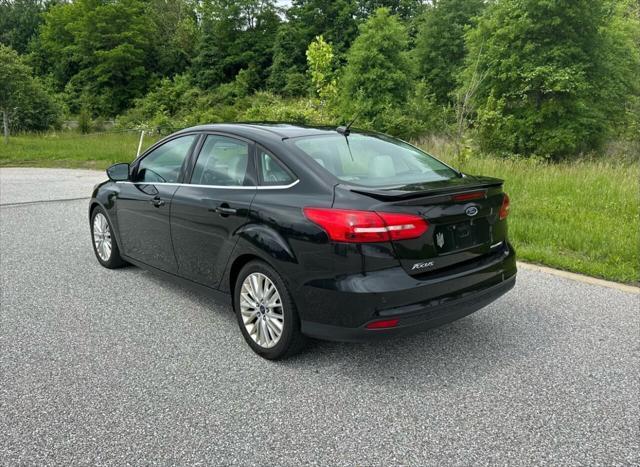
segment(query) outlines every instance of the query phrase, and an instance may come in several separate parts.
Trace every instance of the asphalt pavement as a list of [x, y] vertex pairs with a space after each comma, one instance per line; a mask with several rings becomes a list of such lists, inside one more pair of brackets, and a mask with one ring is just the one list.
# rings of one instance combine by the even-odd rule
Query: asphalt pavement
[[0, 169], [0, 465], [238, 464], [243, 465], [472, 465], [485, 464], [640, 465], [640, 295], [571, 280], [536, 271], [521, 270], [515, 289], [488, 307], [460, 321], [407, 338], [364, 344], [313, 342], [303, 354], [283, 362], [268, 362], [255, 355], [243, 341], [232, 312], [203, 295], [135, 267], [111, 271], [100, 267], [91, 250], [86, 199], [103, 174], [86, 171], [38, 169]]

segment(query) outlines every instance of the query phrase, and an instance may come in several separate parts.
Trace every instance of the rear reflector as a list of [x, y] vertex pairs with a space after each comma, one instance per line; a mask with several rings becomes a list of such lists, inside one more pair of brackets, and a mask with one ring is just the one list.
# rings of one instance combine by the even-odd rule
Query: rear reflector
[[368, 329], [377, 329], [392, 328], [397, 326], [399, 322], [399, 319], [390, 319], [386, 320], [380, 320], [371, 322], [366, 325], [367, 330]]
[[499, 219], [502, 220], [506, 218], [508, 216], [510, 208], [510, 201], [509, 197], [505, 192], [502, 204], [499, 213]]
[[348, 210], [325, 208], [304, 207], [303, 212], [307, 218], [324, 229], [332, 241], [354, 243], [381, 242], [393, 240], [404, 240], [418, 238], [428, 230], [429, 223], [422, 217], [411, 214], [389, 213], [369, 211]]
[[455, 201], [466, 201], [478, 199], [485, 198], [487, 192], [483, 191], [478, 191], [476, 192], [463, 193], [461, 194], [453, 195], [452, 199]]

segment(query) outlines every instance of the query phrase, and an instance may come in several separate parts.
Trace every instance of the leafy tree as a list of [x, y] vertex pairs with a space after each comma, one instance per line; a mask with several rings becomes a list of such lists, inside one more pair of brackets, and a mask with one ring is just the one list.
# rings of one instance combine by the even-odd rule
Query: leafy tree
[[408, 39], [406, 30], [397, 18], [391, 15], [388, 9], [380, 8], [361, 26], [359, 35], [354, 42], [347, 55], [347, 64], [340, 84], [342, 117], [346, 120], [358, 113], [363, 120], [374, 122], [374, 126], [384, 126], [382, 122], [386, 114], [406, 104], [412, 83], [413, 67], [406, 53]]
[[275, 92], [287, 95], [303, 95], [309, 87], [304, 82], [304, 75], [306, 68], [306, 62], [305, 49], [300, 44], [308, 44], [316, 37], [322, 35], [326, 41], [332, 44], [337, 61], [341, 61], [345, 53], [357, 35], [358, 19], [357, 20], [358, 7], [355, 2], [347, 0], [294, 0], [291, 7], [286, 11], [287, 21], [280, 26], [274, 45], [273, 65], [271, 69], [269, 80], [269, 88]]
[[397, 16], [404, 21], [411, 20], [417, 17], [421, 13], [425, 6], [425, 2], [421, 0], [358, 0], [359, 10], [359, 16], [365, 20], [379, 8], [388, 8], [392, 14]]
[[337, 85], [333, 70], [333, 62], [334, 58], [332, 46], [324, 41], [323, 36], [318, 36], [309, 46], [306, 53], [311, 79], [318, 97], [324, 101], [330, 101], [334, 99], [337, 93]]
[[128, 107], [132, 100], [145, 92], [152, 77], [151, 68], [154, 32], [153, 24], [146, 12], [146, 3], [140, 0], [120, 0], [112, 2], [104, 2], [100, 0], [78, 0], [72, 3], [55, 5], [44, 16], [44, 22], [38, 42], [40, 58], [36, 61], [53, 76], [59, 88], [65, 88], [68, 92], [72, 110], [79, 110], [82, 95], [92, 100], [91, 104], [94, 110], [98, 110], [107, 115], [115, 115]]
[[605, 2], [605, 12], [606, 16], [605, 25], [601, 30], [602, 44], [598, 52], [602, 67], [599, 71], [599, 79], [600, 85], [595, 89], [602, 114], [608, 123], [613, 134], [630, 140], [635, 144], [636, 148], [640, 150], [640, 3], [633, 0], [610, 0]]
[[196, 0], [149, 0], [147, 4], [147, 10], [153, 26], [153, 42], [154, 50], [150, 57], [149, 67], [155, 70], [160, 76], [173, 76], [187, 70], [196, 54], [196, 46], [200, 40], [196, 12]]
[[310, 43], [316, 36], [321, 35], [333, 46], [334, 50], [338, 56], [346, 52], [358, 33], [358, 23], [356, 18], [357, 6], [354, 2], [346, 0], [294, 0], [288, 12], [294, 22], [301, 26], [306, 33], [305, 44]]
[[202, 36], [197, 57], [192, 68], [195, 82], [203, 88], [210, 88], [234, 80], [240, 70], [253, 66], [254, 70], [255, 82], [250, 85], [256, 88], [261, 87], [267, 76], [272, 59], [272, 49], [280, 20], [272, 0], [208, 0], [202, 4]]
[[[559, 2], [544, 0], [503, 0], [492, 5], [481, 18], [477, 29], [470, 31], [467, 38], [469, 57], [479, 57], [479, 68], [485, 77], [479, 87], [475, 98], [478, 110], [479, 142], [485, 150], [502, 153], [531, 154], [556, 158], [570, 156], [599, 147], [605, 138], [609, 126], [608, 117], [621, 110], [614, 105], [621, 104], [629, 95], [629, 74], [624, 70], [630, 66], [618, 63], [626, 54], [637, 55], [630, 43], [608, 36], [608, 20], [603, 0], [578, 0], [571, 2]], [[470, 58], [465, 74], [466, 80], [476, 65]]]
[[20, 91], [30, 77], [28, 67], [21, 62], [16, 52], [12, 49], [6, 46], [0, 45], [0, 74], [3, 78], [0, 82], [0, 109], [3, 119], [3, 131], [5, 145], [8, 141], [9, 133], [9, 115], [18, 105]]
[[74, 32], [70, 26], [79, 21], [78, 16], [83, 13], [80, 3], [72, 4], [58, 4], [49, 9], [43, 16], [43, 22], [39, 34], [34, 40], [34, 45], [31, 60], [40, 75], [49, 74], [52, 78], [58, 91], [63, 90], [66, 83], [80, 70], [80, 52], [76, 46]]
[[456, 87], [458, 75], [465, 59], [465, 29], [472, 26], [474, 17], [478, 16], [483, 9], [485, 4], [484, 0], [436, 0], [432, 7], [428, 8], [421, 19], [416, 39], [414, 54], [418, 68], [419, 77], [426, 81], [428, 87], [435, 97], [437, 102], [444, 105], [451, 103], [451, 94]]
[[19, 53], [23, 54], [27, 52], [30, 40], [36, 35], [38, 28], [42, 21], [41, 14], [45, 10], [46, 2], [41, 0], [0, 0], [0, 44], [4, 44], [11, 47]]
[[306, 40], [306, 33], [298, 26], [289, 22], [282, 23], [277, 33], [273, 50], [273, 62], [267, 83], [269, 89], [281, 95], [290, 97], [303, 95], [307, 93], [309, 87], [307, 78], [304, 73], [304, 69], [302, 65], [305, 63], [305, 58], [300, 44]]
[[0, 45], [0, 92], [0, 113], [2, 113], [4, 141], [8, 142], [10, 129], [19, 130], [45, 130], [57, 121], [59, 114], [59, 110], [54, 102], [49, 96], [40, 82], [32, 77], [32, 71], [21, 59], [15, 50], [9, 47]]

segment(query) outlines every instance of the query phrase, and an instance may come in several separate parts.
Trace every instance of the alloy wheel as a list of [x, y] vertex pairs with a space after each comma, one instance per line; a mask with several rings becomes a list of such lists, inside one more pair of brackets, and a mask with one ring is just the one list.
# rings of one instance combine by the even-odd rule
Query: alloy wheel
[[101, 260], [107, 262], [110, 258], [112, 250], [112, 241], [110, 228], [107, 220], [103, 213], [97, 213], [94, 218], [93, 223], [93, 238], [96, 251]]
[[255, 343], [264, 348], [273, 348], [281, 338], [284, 326], [284, 317], [281, 297], [274, 283], [265, 275], [261, 273], [255, 272], [248, 275], [243, 282], [240, 293], [240, 310], [246, 331]]

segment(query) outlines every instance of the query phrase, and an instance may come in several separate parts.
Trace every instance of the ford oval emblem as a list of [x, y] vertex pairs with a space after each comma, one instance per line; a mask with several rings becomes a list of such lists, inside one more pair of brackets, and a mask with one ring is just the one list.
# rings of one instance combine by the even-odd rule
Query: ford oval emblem
[[478, 208], [474, 206], [469, 206], [465, 211], [466, 214], [471, 217], [475, 216], [478, 212]]

